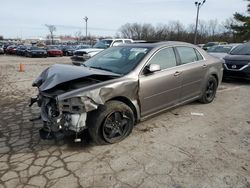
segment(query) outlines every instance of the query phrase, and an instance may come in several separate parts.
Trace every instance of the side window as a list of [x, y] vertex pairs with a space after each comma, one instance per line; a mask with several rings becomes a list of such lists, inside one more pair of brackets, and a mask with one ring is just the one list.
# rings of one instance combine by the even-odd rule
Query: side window
[[160, 65], [160, 67], [162, 70], [168, 68], [175, 67], [176, 65], [176, 59], [175, 54], [173, 48], [166, 48], [164, 49], [163, 49], [156, 53], [150, 61], [149, 64], [156, 64]]
[[131, 44], [133, 42], [130, 40], [124, 40], [125, 43]]
[[115, 42], [114, 40], [113, 46], [117, 46], [123, 43], [123, 41], [121, 40], [116, 40]]
[[204, 60], [203, 56], [201, 55], [199, 51], [195, 49], [195, 51], [197, 55], [198, 61], [203, 60]]
[[188, 47], [176, 47], [177, 50], [180, 56], [181, 62], [181, 64], [185, 64], [190, 63], [196, 61], [197, 61], [197, 56], [195, 51], [194, 48]]

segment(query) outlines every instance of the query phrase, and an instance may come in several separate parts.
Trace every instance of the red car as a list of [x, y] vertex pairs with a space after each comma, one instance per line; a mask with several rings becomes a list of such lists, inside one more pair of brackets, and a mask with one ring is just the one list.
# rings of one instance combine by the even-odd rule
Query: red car
[[12, 46], [8, 46], [6, 49], [6, 54], [16, 54], [16, 50], [17, 46], [15, 45], [10, 45]]
[[63, 56], [63, 54], [62, 50], [59, 49], [55, 46], [49, 46], [47, 49], [47, 55], [51, 57], [59, 56]]

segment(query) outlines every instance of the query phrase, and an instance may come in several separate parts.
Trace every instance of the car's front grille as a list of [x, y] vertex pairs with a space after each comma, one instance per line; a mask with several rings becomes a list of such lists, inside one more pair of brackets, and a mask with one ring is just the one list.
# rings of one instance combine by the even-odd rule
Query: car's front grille
[[238, 70], [242, 68], [248, 64], [249, 62], [250, 64], [250, 61], [238, 61], [226, 60], [225, 63], [228, 69]]
[[231, 64], [227, 64], [227, 67], [230, 69], [240, 69], [244, 66], [246, 65], [239, 65]]

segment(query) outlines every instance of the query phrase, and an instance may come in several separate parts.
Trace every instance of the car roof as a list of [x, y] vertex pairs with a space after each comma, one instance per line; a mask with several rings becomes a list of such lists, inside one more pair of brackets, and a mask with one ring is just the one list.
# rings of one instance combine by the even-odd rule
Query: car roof
[[163, 41], [159, 42], [151, 42], [139, 43], [123, 44], [118, 46], [123, 46], [144, 47], [149, 48], [147, 47], [154, 48], [158, 47], [171, 46], [176, 46], [180, 45], [189, 46], [195, 47], [194, 45], [189, 43], [177, 41]]

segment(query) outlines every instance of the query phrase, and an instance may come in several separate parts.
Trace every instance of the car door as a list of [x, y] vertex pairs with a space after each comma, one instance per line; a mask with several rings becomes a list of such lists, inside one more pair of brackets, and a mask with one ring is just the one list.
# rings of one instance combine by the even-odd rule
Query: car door
[[173, 48], [164, 48], [155, 53], [147, 63], [146, 67], [152, 64], [156, 64], [161, 66], [161, 70], [153, 73], [148, 73], [144, 71], [139, 77], [139, 96], [141, 108], [141, 117], [147, 116], [169, 107], [174, 105], [178, 103], [180, 95], [181, 85], [182, 78], [178, 71], [180, 69], [175, 65], [177, 65], [176, 56]]
[[199, 96], [201, 95], [203, 85], [202, 85], [206, 74], [207, 68], [206, 62], [201, 54], [195, 48], [184, 46], [179, 46], [181, 47], [176, 47], [177, 54], [179, 57], [179, 64], [180, 70], [179, 70], [182, 75], [183, 81], [182, 79], [181, 98], [181, 102], [187, 101]]

